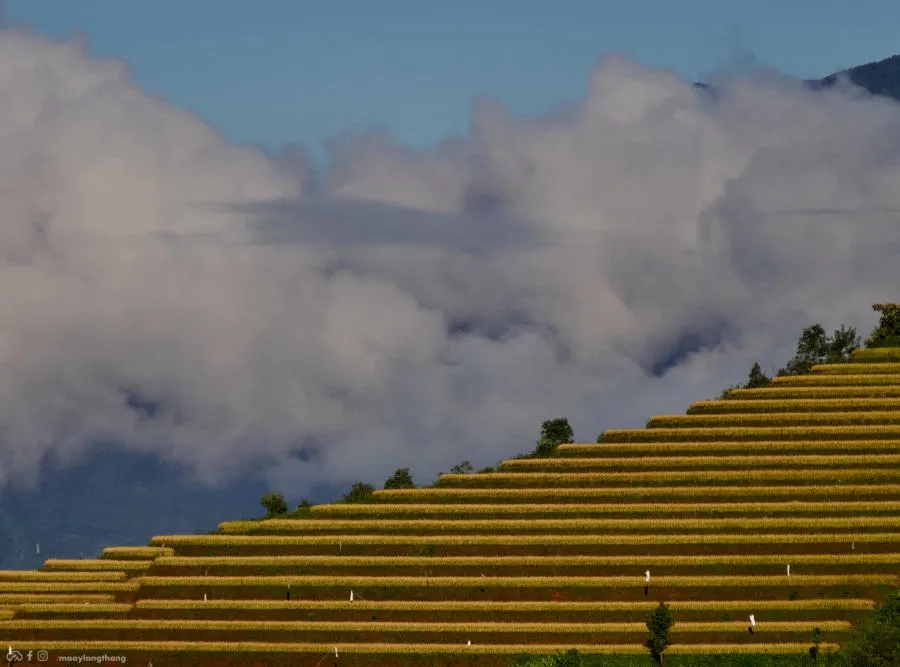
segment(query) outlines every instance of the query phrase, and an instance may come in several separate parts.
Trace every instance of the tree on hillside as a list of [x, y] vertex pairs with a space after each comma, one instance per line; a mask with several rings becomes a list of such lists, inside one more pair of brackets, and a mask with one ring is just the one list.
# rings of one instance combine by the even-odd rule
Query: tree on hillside
[[818, 323], [804, 329], [798, 340], [795, 356], [783, 368], [778, 371], [778, 376], [795, 375], [809, 373], [813, 365], [827, 363], [837, 363], [848, 360], [852, 352], [860, 346], [860, 339], [855, 328], [842, 326], [830, 336], [826, 335], [824, 328]]
[[865, 341], [866, 347], [870, 348], [877, 347], [900, 347], [900, 304], [873, 304], [873, 310], [881, 313], [880, 322], [870, 337]]
[[270, 517], [287, 513], [287, 505], [283, 495], [280, 493], [274, 493], [270, 492], [261, 497], [261, 503], [266, 510], [266, 516]]
[[748, 381], [744, 386], [744, 388], [751, 389], [764, 387], [769, 385], [773, 381], [762, 370], [759, 363], [755, 362], [748, 376]]
[[572, 443], [574, 442], [574, 434], [567, 418], [556, 418], [543, 422], [541, 429], [541, 439], [546, 439], [552, 441], [558, 445]]
[[672, 614], [668, 606], [661, 601], [646, 622], [646, 626], [650, 632], [650, 637], [647, 642], [646, 645], [654, 659], [663, 665], [663, 654], [670, 642], [670, 629], [674, 622]]
[[471, 474], [473, 471], [473, 467], [471, 463], [467, 460], [466, 460], [456, 465], [450, 470], [450, 474]]
[[536, 457], [546, 457], [552, 455], [560, 444], [566, 444], [574, 442], [574, 433], [566, 418], [556, 418], [543, 422], [541, 429], [541, 436], [531, 456]]
[[403, 468], [398, 470], [385, 481], [384, 489], [401, 489], [416, 488], [410, 473], [409, 468]]
[[891, 595], [877, 611], [865, 622], [858, 627], [849, 641], [842, 646], [840, 653], [850, 666], [883, 667], [900, 665], [900, 590]]

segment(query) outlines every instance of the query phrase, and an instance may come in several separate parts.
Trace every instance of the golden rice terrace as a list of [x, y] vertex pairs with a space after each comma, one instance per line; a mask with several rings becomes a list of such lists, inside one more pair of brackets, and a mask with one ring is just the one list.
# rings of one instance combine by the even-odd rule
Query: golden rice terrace
[[376, 492], [372, 503], [313, 506], [310, 518], [222, 523], [218, 535], [155, 536], [151, 546], [109, 548], [97, 560], [49, 560], [38, 572], [0, 572], [0, 641], [22, 652], [43, 650], [54, 656], [96, 653], [128, 656], [128, 664], [317, 665], [508, 664], [518, 655], [576, 648], [585, 653], [646, 653], [646, 618], [659, 600], [668, 602], [675, 618], [670, 653], [806, 652], [818, 627], [825, 647], [840, 645], [853, 625], [899, 584], [900, 558], [900, 348], [858, 350], [849, 363], [816, 366], [810, 375], [778, 378], [767, 388], [734, 390], [723, 400], [695, 402], [686, 415], [654, 417], [645, 429], [607, 431], [597, 444], [561, 446], [556, 458], [508, 460], [494, 473], [443, 475], [436, 487]]

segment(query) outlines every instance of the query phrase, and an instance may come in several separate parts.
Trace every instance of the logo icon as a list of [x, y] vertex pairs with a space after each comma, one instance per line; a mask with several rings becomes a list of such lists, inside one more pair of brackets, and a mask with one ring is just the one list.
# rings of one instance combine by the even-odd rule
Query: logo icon
[[14, 650], [12, 646], [8, 644], [8, 650], [6, 658], [9, 663], [20, 662], [24, 660], [23, 654], [19, 650]]
[[38, 650], [36, 656], [38, 661], [41, 662], [45, 662], [49, 659], [49, 655], [47, 651], [45, 650]]

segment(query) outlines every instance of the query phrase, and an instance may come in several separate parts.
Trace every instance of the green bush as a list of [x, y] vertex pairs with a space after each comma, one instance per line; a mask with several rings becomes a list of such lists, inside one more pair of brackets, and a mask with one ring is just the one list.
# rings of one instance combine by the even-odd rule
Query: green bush
[[410, 474], [409, 468], [403, 468], [398, 470], [385, 481], [384, 489], [402, 489], [415, 488], [415, 485]]
[[271, 492], [266, 494], [262, 497], [260, 502], [266, 510], [266, 516], [271, 517], [287, 513], [287, 505], [283, 495], [280, 493], [273, 493]]
[[900, 664], [900, 592], [894, 592], [869, 619], [858, 627], [849, 641], [842, 648], [840, 653], [847, 665], [853, 667], [895, 667]]
[[372, 497], [375, 490], [373, 485], [358, 481], [352, 487], [350, 491], [341, 498], [341, 502], [350, 503], [365, 502], [371, 500]]

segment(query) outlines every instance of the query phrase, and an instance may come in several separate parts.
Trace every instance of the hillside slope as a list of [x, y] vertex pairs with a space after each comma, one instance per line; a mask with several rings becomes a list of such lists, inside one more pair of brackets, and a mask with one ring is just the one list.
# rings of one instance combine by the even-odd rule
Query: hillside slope
[[[827, 646], [840, 645], [855, 622], [898, 584], [900, 553], [900, 348], [857, 350], [850, 363], [817, 366], [811, 375], [777, 378], [769, 388], [734, 390], [723, 400], [694, 403], [686, 415], [653, 417], [647, 428], [607, 431], [596, 445], [562, 445], [554, 458], [507, 460], [497, 473], [443, 475], [435, 488], [377, 491], [371, 503], [315, 505], [307, 519], [225, 522], [215, 534], [155, 536], [150, 546], [111, 548], [95, 560], [48, 560], [39, 572], [0, 571], [0, 630], [18, 651], [127, 653], [129, 663], [245, 665], [252, 659], [284, 665], [329, 657], [339, 665], [455, 664], [506, 665], [514, 654], [574, 647], [586, 652], [644, 653], [644, 620], [659, 600], [670, 603], [675, 619], [672, 653], [747, 652], [805, 653], [818, 627]], [[755, 615], [756, 631], [749, 632], [749, 614]]]

